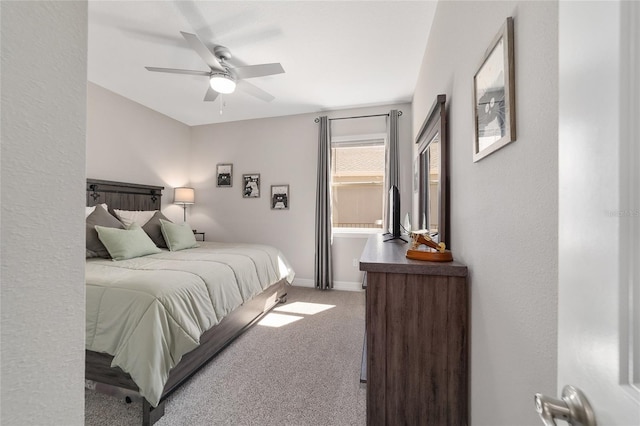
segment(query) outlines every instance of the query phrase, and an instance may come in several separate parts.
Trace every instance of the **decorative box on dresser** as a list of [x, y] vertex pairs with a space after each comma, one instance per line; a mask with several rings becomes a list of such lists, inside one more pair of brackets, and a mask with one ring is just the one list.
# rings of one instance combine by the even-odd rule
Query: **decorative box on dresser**
[[360, 260], [360, 269], [366, 273], [366, 325], [365, 346], [367, 402], [367, 425], [468, 425], [468, 300], [467, 267], [457, 262], [430, 262], [406, 259], [406, 251], [409, 245], [401, 240], [384, 241], [384, 235], [374, 235], [369, 238]]

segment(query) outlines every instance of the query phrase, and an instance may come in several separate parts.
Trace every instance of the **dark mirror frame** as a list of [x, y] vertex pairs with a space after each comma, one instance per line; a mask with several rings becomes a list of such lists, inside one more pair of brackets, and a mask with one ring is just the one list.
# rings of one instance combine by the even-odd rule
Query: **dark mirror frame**
[[438, 217], [438, 236], [433, 238], [440, 242], [444, 242], [450, 249], [449, 199], [448, 188], [449, 184], [448, 163], [448, 139], [446, 109], [446, 94], [438, 95], [421, 128], [416, 139], [418, 146], [417, 164], [419, 177], [418, 198], [419, 207], [418, 212], [418, 228], [427, 229], [431, 221], [429, 217], [429, 205], [432, 201], [429, 194], [429, 150], [434, 139], [439, 136], [440, 152], [440, 174], [438, 183], [437, 198], [438, 205], [436, 209]]

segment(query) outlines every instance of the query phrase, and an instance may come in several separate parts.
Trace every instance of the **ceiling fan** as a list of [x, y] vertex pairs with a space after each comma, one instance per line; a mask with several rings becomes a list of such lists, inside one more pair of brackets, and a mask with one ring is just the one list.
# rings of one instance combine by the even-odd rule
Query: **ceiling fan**
[[226, 62], [232, 57], [230, 52], [225, 46], [216, 46], [212, 53], [197, 35], [184, 32], [180, 32], [192, 49], [196, 51], [209, 67], [211, 71], [205, 71], [150, 67], [145, 67], [148, 71], [181, 74], [196, 75], [209, 77], [210, 84], [203, 101], [213, 101], [221, 94], [233, 93], [237, 87], [249, 94], [268, 102], [272, 101], [275, 97], [245, 80], [246, 79], [284, 73], [284, 70], [280, 63], [274, 63], [244, 66], [232, 67]]

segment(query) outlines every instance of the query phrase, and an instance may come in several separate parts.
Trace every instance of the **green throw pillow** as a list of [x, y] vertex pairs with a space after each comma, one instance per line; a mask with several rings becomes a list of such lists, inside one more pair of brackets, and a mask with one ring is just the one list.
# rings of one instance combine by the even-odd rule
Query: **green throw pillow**
[[99, 239], [106, 248], [113, 260], [123, 260], [142, 256], [162, 252], [153, 242], [140, 226], [134, 223], [127, 229], [121, 229], [104, 227], [97, 225], [95, 226]]
[[177, 224], [161, 219], [159, 219], [160, 221], [162, 233], [170, 251], [176, 251], [193, 247], [197, 247], [197, 243], [193, 232], [187, 223]]

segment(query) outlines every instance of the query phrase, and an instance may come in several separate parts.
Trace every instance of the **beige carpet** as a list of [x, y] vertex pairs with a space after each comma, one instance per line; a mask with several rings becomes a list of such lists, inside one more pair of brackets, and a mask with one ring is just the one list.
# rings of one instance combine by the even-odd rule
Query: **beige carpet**
[[[361, 355], [364, 332], [364, 292], [323, 291], [298, 287], [290, 287], [288, 301], [265, 319], [278, 323], [295, 320], [279, 327], [256, 325], [233, 343], [167, 400], [165, 416], [156, 425], [160, 426], [189, 425], [364, 425], [366, 417], [366, 389], [359, 382]], [[127, 404], [124, 400], [87, 390], [85, 394], [85, 425], [141, 425], [141, 403]], [[302, 308], [303, 313], [284, 311]], [[320, 307], [326, 310], [315, 313]]]

